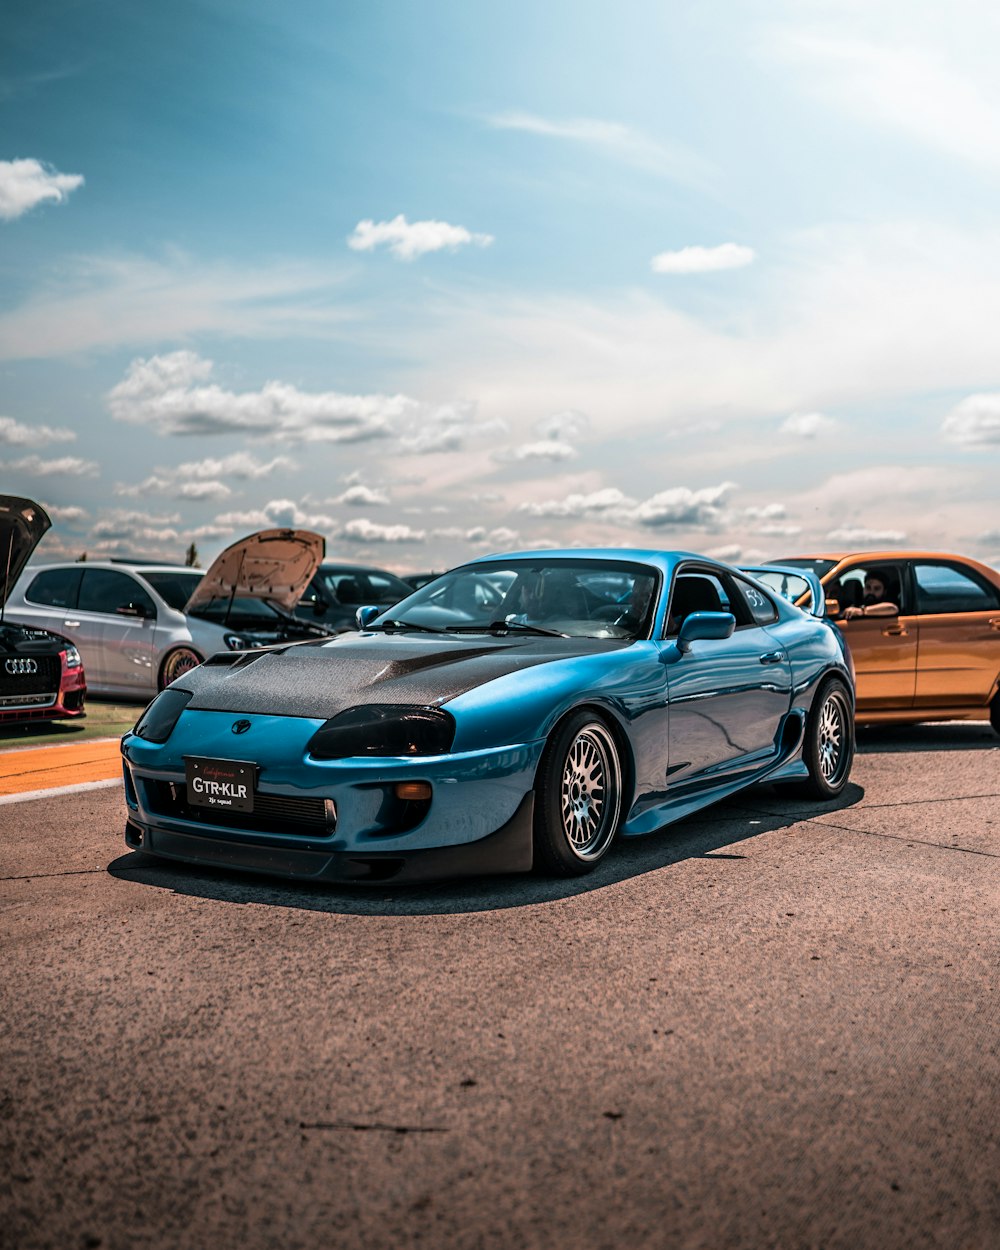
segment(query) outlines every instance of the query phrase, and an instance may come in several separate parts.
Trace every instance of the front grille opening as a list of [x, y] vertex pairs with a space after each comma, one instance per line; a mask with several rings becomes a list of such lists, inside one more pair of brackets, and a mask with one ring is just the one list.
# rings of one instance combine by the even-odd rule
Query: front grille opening
[[336, 823], [335, 808], [323, 798], [294, 797], [256, 793], [253, 813], [226, 811], [193, 806], [187, 802], [186, 787], [183, 782], [148, 781], [143, 784], [149, 811], [161, 816], [195, 822], [205, 826], [265, 833], [325, 838], [334, 832]]

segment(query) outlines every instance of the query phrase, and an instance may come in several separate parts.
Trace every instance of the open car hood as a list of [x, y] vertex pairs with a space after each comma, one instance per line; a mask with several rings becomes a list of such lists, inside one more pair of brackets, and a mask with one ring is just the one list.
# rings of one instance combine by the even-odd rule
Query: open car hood
[[325, 538], [308, 530], [272, 529], [259, 531], [240, 540], [224, 550], [212, 563], [185, 606], [184, 612], [191, 612], [215, 599], [232, 597], [255, 598], [269, 601], [291, 611], [298, 602], [325, 554]]
[[0, 494], [0, 605], [4, 605], [10, 592], [42, 537], [51, 527], [51, 520], [41, 506], [29, 499]]

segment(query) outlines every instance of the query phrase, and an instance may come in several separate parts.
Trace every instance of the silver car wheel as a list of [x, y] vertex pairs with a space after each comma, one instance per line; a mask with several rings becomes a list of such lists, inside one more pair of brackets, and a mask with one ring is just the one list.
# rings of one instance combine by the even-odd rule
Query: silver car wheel
[[616, 749], [610, 735], [602, 725], [594, 722], [583, 727], [571, 742], [566, 753], [561, 777], [560, 804], [563, 832], [573, 853], [582, 860], [598, 859], [602, 856], [615, 832], [621, 799], [621, 773]]
[[818, 762], [824, 780], [832, 786], [839, 781], [845, 760], [849, 729], [847, 721], [849, 710], [839, 689], [833, 689], [828, 693], [820, 710], [817, 731]]

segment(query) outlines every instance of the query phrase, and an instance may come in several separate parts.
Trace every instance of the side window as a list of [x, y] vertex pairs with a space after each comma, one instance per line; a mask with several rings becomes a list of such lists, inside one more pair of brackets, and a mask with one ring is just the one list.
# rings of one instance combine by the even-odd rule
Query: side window
[[75, 608], [83, 570], [78, 568], [54, 569], [41, 572], [34, 578], [25, 593], [26, 599], [37, 604], [62, 608]]
[[146, 607], [151, 615], [155, 615], [155, 607], [151, 598], [142, 586], [126, 574], [112, 570], [91, 569], [84, 572], [78, 603], [79, 610], [114, 614], [120, 606], [130, 603], [138, 603]]
[[891, 564], [867, 564], [852, 566], [824, 585], [826, 598], [836, 600], [841, 618], [848, 608], [858, 608], [878, 603], [891, 603], [899, 610], [906, 611], [903, 599], [903, 585], [900, 566]]
[[684, 619], [693, 612], [732, 612], [736, 619], [737, 627], [753, 624], [753, 618], [746, 604], [729, 577], [718, 575], [708, 570], [690, 569], [676, 575], [672, 589], [666, 632], [668, 636], [676, 635]]
[[368, 573], [367, 578], [367, 595], [366, 602], [392, 604], [396, 603], [406, 592], [400, 591], [395, 582], [391, 582], [387, 577], [374, 573]]
[[735, 583], [736, 589], [743, 599], [754, 623], [758, 625], [767, 625], [777, 620], [778, 614], [776, 606], [766, 593], [741, 579], [737, 579]]
[[961, 570], [952, 565], [921, 563], [914, 562], [914, 573], [918, 613], [925, 614], [960, 612], [991, 611], [1000, 607], [1000, 598], [996, 589], [984, 581], [977, 578], [971, 570]]

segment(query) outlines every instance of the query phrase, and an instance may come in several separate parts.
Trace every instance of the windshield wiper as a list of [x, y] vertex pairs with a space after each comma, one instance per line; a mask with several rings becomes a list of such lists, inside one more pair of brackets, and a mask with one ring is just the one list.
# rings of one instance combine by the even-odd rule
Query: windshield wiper
[[[398, 620], [387, 620], [380, 623], [377, 627], [381, 631], [404, 630], [410, 630], [440, 634], [445, 632], [444, 630], [415, 622], [402, 621]], [[368, 626], [368, 630], [374, 626]]]
[[514, 632], [530, 633], [534, 635], [565, 638], [570, 636], [560, 631], [522, 622], [496, 620], [487, 624], [446, 626], [447, 632], [465, 633], [487, 633], [496, 634]]

